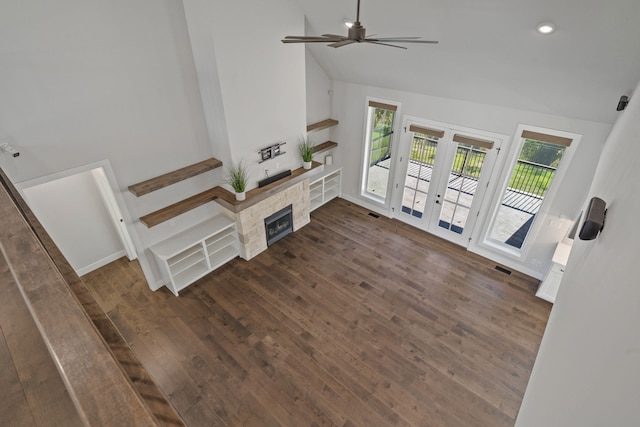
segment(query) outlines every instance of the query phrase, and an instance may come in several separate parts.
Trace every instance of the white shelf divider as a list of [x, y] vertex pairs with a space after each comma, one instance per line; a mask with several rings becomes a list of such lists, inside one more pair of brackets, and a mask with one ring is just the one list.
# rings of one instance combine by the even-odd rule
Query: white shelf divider
[[154, 245], [150, 249], [155, 256], [167, 286], [177, 297], [179, 292], [197, 280], [239, 255], [238, 237], [234, 221], [223, 215], [218, 215]]
[[325, 166], [325, 167], [312, 177], [311, 176], [309, 185], [310, 191], [310, 210], [312, 211], [316, 209], [334, 198], [341, 196], [341, 168], [336, 166]]

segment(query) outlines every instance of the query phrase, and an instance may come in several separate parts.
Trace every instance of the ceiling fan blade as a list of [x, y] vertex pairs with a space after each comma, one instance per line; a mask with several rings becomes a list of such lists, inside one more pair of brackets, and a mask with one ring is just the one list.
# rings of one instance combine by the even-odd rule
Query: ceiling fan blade
[[328, 41], [337, 40], [341, 40], [345, 38], [341, 36], [330, 37], [322, 36], [285, 36], [284, 40], [324, 40]]
[[346, 37], [341, 35], [329, 34], [323, 34], [322, 37], [336, 38], [345, 39], [346, 39]]
[[394, 45], [392, 44], [384, 43], [369, 39], [366, 39], [362, 41], [364, 42], [380, 45], [398, 48], [403, 49], [407, 49], [406, 47]]
[[357, 41], [346, 39], [333, 43], [328, 45], [329, 47], [333, 47], [336, 48], [348, 45], [356, 42]]
[[[380, 40], [386, 40], [388, 41], [401, 39], [410, 40], [416, 40], [421, 38], [422, 37], [417, 37], [410, 36], [406, 37], [385, 37], [383, 38], [375, 37], [375, 39]], [[370, 38], [371, 38], [375, 35], [371, 33]]]
[[282, 42], [286, 44], [289, 43], [326, 43], [339, 42], [340, 40], [315, 39], [309, 40], [301, 40], [287, 39], [283, 39]]
[[281, 41], [284, 43], [330, 43], [339, 42], [345, 39], [340, 36], [336, 37], [312, 36], [287, 36]]
[[416, 38], [409, 38], [400, 37], [396, 38], [384, 38], [366, 39], [368, 40], [384, 42], [389, 41], [397, 43], [419, 43], [432, 44], [436, 44], [440, 43], [438, 41], [426, 40], [416, 40]]

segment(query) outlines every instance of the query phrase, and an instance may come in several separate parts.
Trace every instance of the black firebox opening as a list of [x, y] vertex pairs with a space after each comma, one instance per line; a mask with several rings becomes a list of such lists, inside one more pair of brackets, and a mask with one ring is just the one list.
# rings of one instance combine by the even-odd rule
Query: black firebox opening
[[270, 246], [293, 231], [292, 204], [271, 215], [264, 220], [266, 233], [267, 246]]

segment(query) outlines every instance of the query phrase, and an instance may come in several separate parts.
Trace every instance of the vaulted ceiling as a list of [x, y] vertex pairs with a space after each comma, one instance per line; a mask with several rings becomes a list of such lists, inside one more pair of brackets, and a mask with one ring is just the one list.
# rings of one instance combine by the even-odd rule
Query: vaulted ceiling
[[[407, 44], [408, 50], [365, 44], [354, 44], [335, 49], [322, 44], [307, 45], [310, 52], [332, 79], [442, 97], [528, 110], [580, 119], [612, 123], [617, 115], [615, 108], [621, 95], [629, 95], [640, 79], [640, 0], [436, 0], [361, 0], [360, 20], [369, 34], [380, 37], [401, 36], [419, 36], [440, 41], [437, 45]], [[355, 19], [357, 0], [290, 0], [300, 7], [307, 19], [306, 35], [347, 34], [343, 22], [345, 18]], [[537, 23], [551, 21], [558, 29], [552, 34], [544, 36], [536, 32]]]

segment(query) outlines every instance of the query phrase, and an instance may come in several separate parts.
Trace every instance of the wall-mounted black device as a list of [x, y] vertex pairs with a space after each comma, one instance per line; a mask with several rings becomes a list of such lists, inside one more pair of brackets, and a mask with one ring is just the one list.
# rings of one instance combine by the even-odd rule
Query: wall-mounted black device
[[272, 145], [268, 147], [262, 149], [258, 152], [261, 158], [258, 163], [261, 163], [267, 160], [269, 160], [286, 153], [280, 149], [282, 145], [286, 144], [286, 142], [281, 142]]
[[263, 180], [258, 183], [258, 187], [261, 188], [267, 185], [277, 181], [281, 179], [291, 175], [292, 173], [290, 169], [287, 170], [279, 173]]
[[619, 101], [617, 105], [616, 111], [622, 111], [625, 109], [629, 102], [629, 97], [624, 95], [622, 96], [621, 96]]
[[592, 240], [596, 238], [598, 234], [604, 227], [607, 209], [606, 208], [606, 203], [601, 199], [597, 197], [593, 197], [590, 201], [584, 216], [584, 221], [581, 229], [579, 233], [579, 238], [582, 240]]

